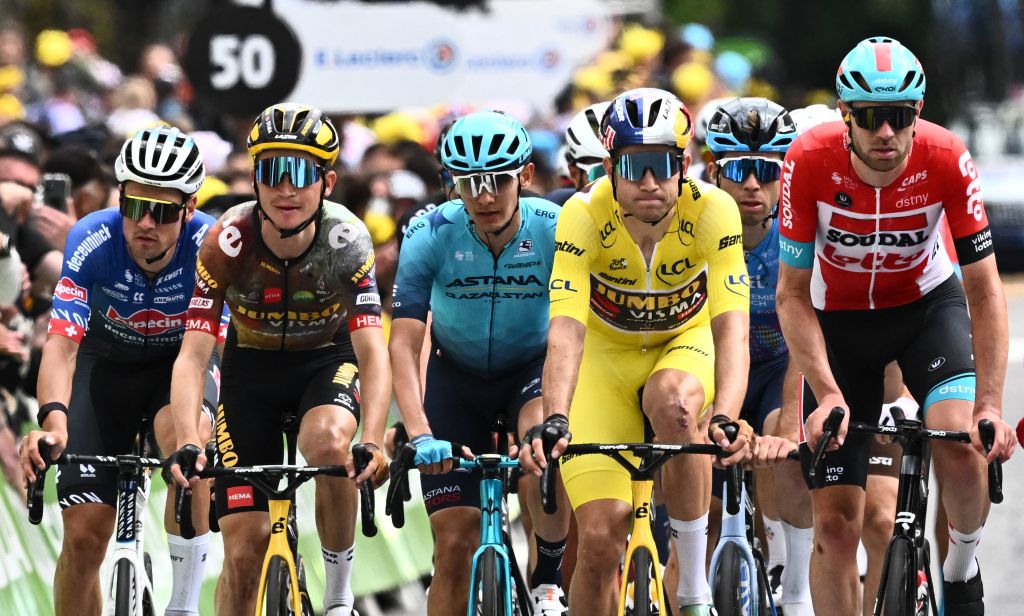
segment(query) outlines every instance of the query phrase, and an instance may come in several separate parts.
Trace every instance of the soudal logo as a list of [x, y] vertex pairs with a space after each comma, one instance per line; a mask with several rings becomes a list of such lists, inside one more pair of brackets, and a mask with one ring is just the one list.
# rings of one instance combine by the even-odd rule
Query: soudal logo
[[123, 316], [111, 305], [106, 312], [106, 317], [112, 321], [124, 325], [141, 334], [150, 336], [162, 334], [168, 331], [182, 328], [185, 324], [185, 313], [167, 314], [157, 309], [149, 309], [141, 310], [127, 316]]
[[69, 277], [63, 277], [58, 283], [54, 292], [54, 296], [64, 301], [79, 301], [85, 303], [87, 302], [88, 293], [86, 289], [77, 285]]

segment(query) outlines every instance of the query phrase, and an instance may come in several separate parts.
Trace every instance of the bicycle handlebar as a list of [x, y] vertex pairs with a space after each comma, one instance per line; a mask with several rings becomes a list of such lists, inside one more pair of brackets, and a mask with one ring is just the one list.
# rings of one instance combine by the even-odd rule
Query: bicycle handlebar
[[813, 453], [809, 473], [812, 483], [816, 483], [816, 475], [826, 448], [830, 440], [837, 435], [843, 419], [845, 415], [845, 411], [839, 407], [833, 407], [824, 423], [822, 437], [818, 443]]
[[[988, 464], [989, 496], [991, 503], [998, 504], [1003, 501], [1002, 486], [1002, 470], [1001, 463], [998, 459]], [[995, 435], [995, 428], [989, 419], [984, 419], [979, 422], [978, 426], [980, 438], [985, 449], [986, 453], [990, 452], [994, 443]]]
[[45, 477], [48, 469], [52, 464], [50, 453], [51, 446], [41, 437], [38, 442], [38, 450], [45, 466], [36, 468], [36, 480], [28, 484], [27, 489], [27, 500], [29, 519], [33, 525], [37, 525], [41, 522], [43, 513], [43, 499], [45, 484]]

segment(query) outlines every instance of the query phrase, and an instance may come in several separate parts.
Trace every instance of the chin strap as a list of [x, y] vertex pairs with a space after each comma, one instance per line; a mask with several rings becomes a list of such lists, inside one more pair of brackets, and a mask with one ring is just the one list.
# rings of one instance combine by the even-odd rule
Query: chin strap
[[321, 188], [321, 194], [319, 204], [317, 210], [307, 219], [295, 227], [288, 229], [283, 229], [276, 224], [267, 214], [258, 198], [258, 191], [257, 194], [257, 207], [263, 219], [268, 222], [273, 228], [279, 232], [281, 239], [285, 239], [296, 235], [300, 233], [319, 218], [323, 207], [324, 196], [326, 187], [324, 182]]

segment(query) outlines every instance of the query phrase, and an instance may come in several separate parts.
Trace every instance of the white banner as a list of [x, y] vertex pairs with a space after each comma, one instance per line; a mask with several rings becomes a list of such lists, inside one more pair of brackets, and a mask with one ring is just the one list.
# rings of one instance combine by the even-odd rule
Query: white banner
[[423, 2], [374, 4], [355, 2], [316, 3], [305, 0], [275, 0], [273, 11], [294, 30], [301, 44], [302, 68], [299, 80], [288, 99], [315, 105], [331, 112], [382, 112], [401, 107], [447, 104], [483, 104], [497, 100], [526, 102], [543, 112], [550, 111], [555, 95], [568, 84], [574, 71], [608, 46], [610, 32], [607, 7], [599, 0], [490, 0], [486, 12], [476, 8], [458, 11]]

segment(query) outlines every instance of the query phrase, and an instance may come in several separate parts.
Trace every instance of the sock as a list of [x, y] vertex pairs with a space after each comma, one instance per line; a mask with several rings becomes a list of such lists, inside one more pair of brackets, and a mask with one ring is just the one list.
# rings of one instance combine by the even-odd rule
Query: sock
[[170, 616], [198, 616], [200, 591], [204, 575], [206, 561], [209, 545], [210, 533], [186, 540], [176, 535], [168, 534], [167, 538], [172, 572], [172, 584], [171, 597], [164, 614]]
[[767, 568], [769, 571], [777, 565], [784, 565], [786, 560], [786, 543], [782, 524], [781, 520], [773, 519], [763, 516], [764, 526], [764, 530], [768, 546], [768, 552], [769, 558], [767, 564]]
[[561, 585], [561, 564], [566, 545], [566, 539], [554, 542], [548, 542], [535, 534], [535, 538], [537, 549], [537, 560], [535, 568], [530, 578], [530, 587], [535, 588], [542, 584], [554, 584]]
[[946, 582], [963, 582], [972, 579], [977, 573], [979, 569], [975, 556], [976, 550], [981, 538], [983, 527], [979, 527], [972, 533], [963, 533], [949, 525], [949, 547], [943, 567], [943, 577]]
[[324, 600], [325, 612], [330, 616], [351, 616], [354, 601], [354, 597], [351, 587], [350, 582], [354, 552], [354, 546], [339, 552], [334, 552], [322, 547], [322, 553], [325, 565], [325, 579], [326, 579]]
[[711, 590], [708, 584], [705, 565], [708, 531], [708, 513], [693, 521], [683, 521], [670, 518], [670, 524], [677, 551], [677, 557], [679, 565], [679, 580], [677, 594], [679, 605], [683, 606], [712, 603]]
[[787, 549], [787, 560], [783, 575], [783, 590], [780, 604], [810, 603], [811, 599], [809, 584], [809, 564], [813, 542], [813, 528], [797, 528], [783, 521], [782, 523]]

